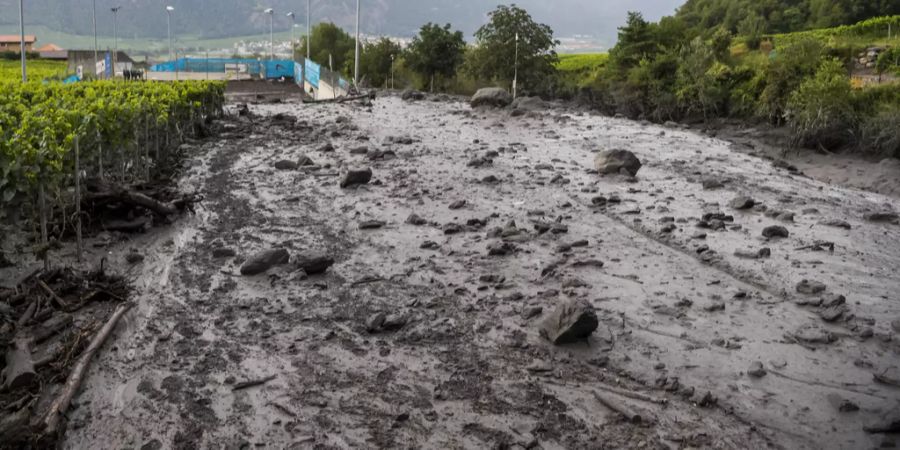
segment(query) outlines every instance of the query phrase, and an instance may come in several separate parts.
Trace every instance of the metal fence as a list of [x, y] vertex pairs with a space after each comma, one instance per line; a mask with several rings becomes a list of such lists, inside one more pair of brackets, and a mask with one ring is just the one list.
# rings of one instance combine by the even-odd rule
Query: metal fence
[[215, 73], [227, 73], [244, 74], [267, 79], [288, 78], [294, 78], [295, 70], [295, 62], [291, 60], [271, 60], [224, 58], [180, 58], [173, 61], [169, 61], [151, 66], [150, 71], [155, 72]]
[[350, 91], [351, 83], [338, 73], [320, 65], [311, 59], [300, 58], [295, 62], [294, 69], [294, 78], [302, 88], [316, 99], [324, 99], [335, 98], [347, 95]]

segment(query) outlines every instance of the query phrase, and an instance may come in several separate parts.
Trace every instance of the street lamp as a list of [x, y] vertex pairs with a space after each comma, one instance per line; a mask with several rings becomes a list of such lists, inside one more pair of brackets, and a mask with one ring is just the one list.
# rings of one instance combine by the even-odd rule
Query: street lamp
[[172, 12], [176, 9], [172, 6], [166, 6], [167, 18], [167, 28], [169, 44], [169, 58], [174, 60], [173, 55], [174, 49], [172, 37], [171, 26], [171, 16]]
[[307, 25], [306, 30], [307, 36], [306, 41], [307, 39], [307, 56], [306, 54], [307, 60], [311, 58], [311, 27], [310, 23], [311, 11], [311, 0], [307, 0]]
[[263, 12], [270, 15], [270, 45], [271, 57], [270, 59], [274, 60], [274, 36], [273, 32], [274, 14], [274, 10], [271, 8], [267, 8]]
[[520, 34], [516, 33], [515, 38], [515, 48], [514, 71], [514, 78], [512, 87], [513, 93], [513, 99], [516, 99], [517, 89], [517, 74], [518, 66], [517, 68], [518, 57], [519, 35]]
[[98, 62], [98, 44], [97, 31], [96, 8], [96, 0], [92, 0], [92, 17], [94, 40], [94, 57], [95, 71], [96, 73], [96, 67]]
[[112, 8], [111, 7], [111, 11], [114, 15], [114, 51], [112, 61], [113, 64], [112, 73], [115, 78], [118, 52], [117, 47], [117, 14], [121, 7], [122, 6], [117, 6]]
[[27, 82], [26, 59], [26, 55], [25, 51], [26, 47], [25, 41], [24, 22], [24, 11], [23, 0], [19, 0], [20, 36], [20, 47], [21, 65], [21, 69], [22, 79], [23, 83]]
[[356, 36], [355, 51], [354, 74], [354, 85], [358, 87], [359, 73], [360, 44], [360, 0], [357, 0], [356, 5]]
[[294, 12], [289, 12], [285, 15], [290, 18], [292, 23], [291, 26], [291, 39], [290, 43], [291, 53], [291, 60], [295, 59], [294, 58], [294, 28], [296, 27], [295, 16]]

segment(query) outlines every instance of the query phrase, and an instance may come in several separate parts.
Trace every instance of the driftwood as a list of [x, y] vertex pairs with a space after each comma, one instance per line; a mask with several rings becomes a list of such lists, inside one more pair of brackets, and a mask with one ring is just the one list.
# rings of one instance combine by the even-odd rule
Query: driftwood
[[6, 366], [3, 372], [3, 386], [4, 390], [24, 388], [32, 386], [37, 380], [37, 375], [31, 353], [30, 344], [30, 340], [19, 334], [9, 345], [5, 356], [6, 362]]
[[343, 96], [332, 99], [312, 100], [303, 100], [303, 103], [313, 104], [334, 103], [343, 103], [351, 101], [361, 100], [366, 99], [373, 99], [376, 97], [372, 94], [360, 94], [362, 95], [350, 96]]
[[99, 332], [94, 336], [89, 345], [77, 360], [60, 393], [54, 400], [42, 421], [44, 428], [43, 432], [45, 437], [55, 437], [59, 431], [60, 418], [63, 417], [72, 399], [78, 390], [91, 360], [112, 332], [121, 318], [131, 305], [125, 303], [119, 305]]
[[73, 322], [73, 317], [69, 314], [57, 314], [34, 328], [32, 335], [33, 342], [40, 343], [50, 338], [61, 330], [70, 326]]
[[601, 404], [625, 417], [630, 422], [636, 424], [642, 422], [642, 417], [638, 414], [623, 404], [605, 395], [603, 395], [595, 391], [591, 391], [595, 397]]
[[68, 308], [68, 304], [61, 298], [42, 280], [38, 280], [37, 283], [56, 303], [58, 307], [64, 309]]
[[232, 390], [236, 391], [264, 384], [276, 378], [276, 374], [259, 379], [246, 381], [235, 384]]
[[638, 400], [664, 405], [668, 403], [668, 399], [654, 397], [638, 392], [623, 389], [612, 386], [602, 385], [596, 385], [597, 388], [626, 397]]
[[29, 431], [28, 424], [30, 416], [30, 406], [23, 406], [13, 413], [3, 414], [0, 420], [0, 442], [7, 443], [15, 442], [24, 439]]

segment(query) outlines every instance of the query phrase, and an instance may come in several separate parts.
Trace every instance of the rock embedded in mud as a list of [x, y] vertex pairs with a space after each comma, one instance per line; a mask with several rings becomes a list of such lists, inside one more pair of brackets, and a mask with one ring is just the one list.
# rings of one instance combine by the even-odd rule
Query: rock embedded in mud
[[894, 222], [898, 220], [898, 214], [894, 212], [888, 211], [884, 211], [880, 212], [869, 213], [864, 215], [865, 220], [872, 222]]
[[331, 143], [325, 143], [325, 144], [320, 147], [319, 147], [318, 151], [322, 153], [327, 153], [334, 152], [335, 148], [333, 144]]
[[827, 287], [825, 284], [817, 281], [812, 281], [804, 279], [800, 281], [796, 287], [797, 292], [803, 294], [810, 295], [814, 295], [825, 291]]
[[291, 170], [295, 170], [299, 167], [297, 162], [288, 160], [281, 160], [274, 163], [273, 167], [278, 170], [282, 170], [286, 171]]
[[488, 254], [491, 256], [505, 256], [510, 254], [516, 251], [516, 247], [512, 244], [508, 242], [497, 242], [488, 246]]
[[418, 226], [426, 225], [428, 222], [423, 218], [414, 213], [409, 215], [405, 222], [408, 224]]
[[345, 188], [368, 183], [371, 181], [372, 175], [372, 170], [369, 168], [363, 168], [361, 169], [349, 169], [341, 181], [340, 186], [341, 188]]
[[368, 221], [363, 221], [359, 223], [359, 230], [379, 229], [385, 226], [387, 224], [383, 221], [375, 220], [366, 220]]
[[859, 406], [853, 402], [847, 399], [843, 399], [838, 406], [838, 410], [841, 412], [852, 412], [859, 411]]
[[848, 230], [852, 229], [851, 224], [846, 221], [838, 219], [824, 219], [819, 222], [819, 224], [832, 227], [841, 228]]
[[386, 319], [387, 315], [382, 312], [378, 312], [371, 315], [366, 321], [366, 330], [370, 333], [374, 333], [380, 330]]
[[349, 150], [349, 154], [363, 155], [367, 154], [369, 150], [368, 151], [368, 147], [364, 146], [360, 146]]
[[290, 255], [287, 250], [280, 248], [276, 249], [271, 249], [260, 252], [253, 255], [248, 258], [241, 267], [240, 271], [242, 275], [250, 276], [260, 274], [265, 272], [274, 266], [289, 263]]
[[306, 155], [302, 155], [298, 160], [297, 164], [301, 167], [306, 167], [315, 165], [314, 161], [308, 156]]
[[725, 185], [722, 181], [716, 178], [704, 178], [701, 182], [703, 189], [708, 190], [712, 190], [721, 188]]
[[753, 208], [756, 204], [755, 200], [749, 197], [745, 196], [739, 196], [730, 201], [730, 205], [733, 209], [744, 210]]
[[762, 236], [769, 238], [787, 238], [789, 235], [788, 229], [783, 226], [777, 225], [772, 225], [764, 228], [762, 232]]
[[513, 100], [510, 94], [504, 89], [494, 87], [496, 88], [483, 88], [478, 90], [473, 96], [470, 101], [470, 105], [473, 107], [487, 106], [499, 108], [509, 106]]
[[757, 378], [764, 377], [767, 373], [761, 361], [754, 361], [750, 366], [747, 372], [749, 376]]
[[221, 258], [232, 257], [236, 256], [236, 251], [230, 248], [224, 248], [221, 247], [213, 249], [212, 254], [213, 258]]
[[449, 205], [449, 209], [453, 210], [457, 210], [462, 208], [466, 206], [467, 202], [466, 200], [458, 200], [453, 202]]
[[401, 99], [405, 101], [419, 101], [425, 99], [425, 94], [416, 90], [406, 89], [401, 94]]
[[643, 165], [640, 161], [632, 152], [621, 149], [614, 149], [601, 152], [595, 157], [594, 166], [599, 174], [618, 174], [623, 171], [631, 176], [635, 176]]
[[303, 270], [307, 275], [314, 275], [323, 273], [335, 263], [335, 260], [330, 256], [322, 254], [306, 252], [297, 255], [294, 261], [294, 265]]
[[586, 339], [598, 328], [599, 321], [593, 306], [584, 299], [578, 299], [565, 302], [554, 309], [541, 324], [540, 333], [554, 344], [559, 345], [575, 342]]

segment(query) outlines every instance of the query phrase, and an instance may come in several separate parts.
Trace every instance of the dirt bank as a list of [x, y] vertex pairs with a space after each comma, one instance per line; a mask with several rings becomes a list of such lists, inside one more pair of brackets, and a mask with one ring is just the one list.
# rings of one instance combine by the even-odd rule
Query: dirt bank
[[[896, 444], [896, 435], [865, 432], [900, 409], [897, 381], [900, 319], [900, 226], [864, 219], [868, 213], [900, 210], [897, 199], [809, 179], [732, 149], [730, 143], [691, 132], [562, 110], [542, 111], [514, 118], [502, 111], [475, 111], [459, 101], [406, 103], [393, 97], [376, 99], [373, 106], [279, 104], [250, 106], [254, 116], [231, 119], [219, 139], [196, 148], [180, 187], [205, 196], [195, 215], [121, 245], [139, 250], [146, 258], [126, 271], [135, 279], [134, 309], [92, 367], [66, 435], [65, 448], [193, 448], [258, 446], [272, 448], [485, 448], [713, 447], [725, 448], [871, 448]], [[538, 322], [562, 301], [584, 299], [597, 309], [601, 327], [587, 342], [555, 347], [538, 335]], [[325, 274], [308, 276], [288, 263], [256, 276], [239, 275], [245, 257], [272, 247], [328, 255], [337, 261]], [[634, 181], [588, 172], [596, 150], [615, 147], [631, 149], [645, 164]], [[372, 168], [373, 181], [358, 188], [340, 189], [340, 174], [352, 165]], [[598, 400], [596, 393], [641, 413], [642, 424], [630, 423]], [[297, 161], [305, 154], [316, 164], [288, 171], [273, 168], [279, 160]], [[738, 195], [748, 195], [760, 206], [736, 211], [728, 205]], [[783, 225], [788, 238], [762, 238], [764, 227]], [[371, 326], [378, 312], [388, 315], [392, 327]], [[608, 392], [610, 388], [642, 393], [644, 400]], [[109, 255], [123, 267], [124, 250]], [[747, 259], [766, 247], [770, 257]], [[262, 384], [235, 390], [249, 380]]]

